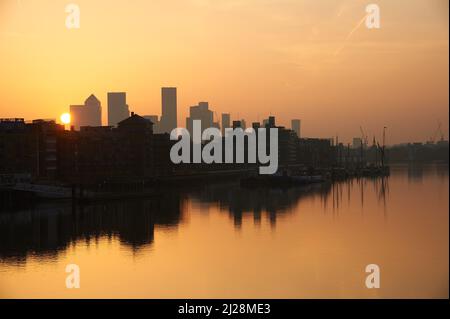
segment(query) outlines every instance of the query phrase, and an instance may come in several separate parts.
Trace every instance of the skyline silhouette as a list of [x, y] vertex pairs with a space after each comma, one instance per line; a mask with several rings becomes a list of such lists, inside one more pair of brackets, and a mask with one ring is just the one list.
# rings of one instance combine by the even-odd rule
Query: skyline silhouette
[[[268, 123], [268, 119], [259, 120], [255, 122], [249, 121], [244, 118], [235, 118], [236, 115], [226, 111], [220, 114], [215, 110], [211, 110], [208, 102], [204, 101], [189, 107], [190, 113], [186, 118], [181, 120], [181, 125], [176, 115], [180, 112], [177, 100], [177, 87], [161, 87], [161, 104], [159, 114], [148, 115], [147, 113], [140, 115], [153, 123], [153, 130], [156, 134], [169, 133], [176, 128], [185, 128], [192, 134], [192, 121], [200, 120], [204, 129], [210, 127], [220, 128], [223, 136], [224, 129], [238, 126], [243, 128], [244, 130], [252, 124], [258, 123], [263, 126]], [[137, 114], [126, 102], [128, 92], [107, 92], [107, 108], [102, 107], [102, 103], [93, 93], [89, 95], [84, 104], [80, 105], [73, 104], [69, 106], [70, 112], [53, 117], [42, 117], [35, 119], [23, 119], [28, 122], [45, 119], [64, 125], [69, 129], [72, 127], [78, 131], [82, 125], [91, 127], [108, 126], [116, 127], [117, 123], [133, 114]], [[358, 133], [344, 141], [338, 131], [333, 135], [321, 137], [346, 144], [351, 143], [353, 148], [362, 143], [369, 146], [369, 139], [380, 140], [386, 132], [387, 126], [381, 126], [381, 130], [369, 136], [360, 125]], [[433, 131], [422, 140], [409, 140], [385, 144], [393, 146], [410, 143], [435, 143], [441, 141], [448, 141], [448, 134], [443, 127], [443, 122], [439, 119]], [[294, 131], [298, 137], [318, 138], [314, 136], [305, 136], [302, 132], [303, 120], [294, 115], [286, 127]], [[61, 117], [70, 113], [70, 123], [63, 123]], [[3, 116], [3, 119], [22, 119], [19, 115], [8, 118]], [[277, 115], [270, 112], [270, 116]]]
[[19, 7], [13, 0], [4, 0], [2, 4], [0, 30], [0, 68], [2, 72], [0, 113], [2, 117], [55, 118], [68, 111], [67, 106], [94, 92], [99, 100], [106, 106], [107, 92], [128, 92], [128, 105], [138, 114], [159, 114], [161, 100], [159, 87], [170, 85], [178, 87], [178, 123], [183, 123], [189, 112], [188, 107], [206, 99], [218, 113], [231, 113], [234, 118], [258, 121], [268, 114], [276, 113], [279, 123], [288, 127], [292, 118], [302, 118], [305, 136], [328, 137], [338, 135], [347, 142], [359, 134], [359, 126], [363, 126], [367, 134], [380, 136], [383, 125], [389, 128], [389, 144], [427, 140], [435, 131], [438, 120], [442, 121], [442, 128], [448, 139], [448, 52], [448, 2], [440, 0], [379, 1], [382, 19], [380, 29], [367, 29], [364, 23], [355, 28], [365, 14], [366, 3], [362, 1], [337, 1], [333, 3], [309, 0], [289, 1], [281, 5], [273, 0], [260, 2], [237, 0], [231, 5], [224, 1], [175, 1], [172, 5], [160, 0], [149, 3], [142, 1], [132, 7], [122, 1], [111, 3], [102, 0], [81, 3], [81, 28], [74, 30], [67, 29], [64, 23], [66, 3], [62, 0], [24, 1]]
[[0, 299], [79, 299], [136, 298], [162, 308], [166, 314], [250, 316], [263, 313], [279, 318], [281, 309], [298, 312], [300, 299], [440, 299], [449, 297], [449, 0], [149, 0], [0, 0]]

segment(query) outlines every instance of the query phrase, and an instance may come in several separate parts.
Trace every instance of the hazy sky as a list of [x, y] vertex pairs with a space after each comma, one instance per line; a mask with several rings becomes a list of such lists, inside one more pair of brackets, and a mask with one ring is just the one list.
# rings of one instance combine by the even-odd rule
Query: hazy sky
[[[265, 118], [271, 112], [279, 123], [290, 126], [290, 118], [302, 118], [303, 135], [325, 137], [339, 135], [341, 141], [360, 135], [358, 126], [363, 125], [371, 140], [374, 133], [380, 138], [383, 126], [388, 126], [388, 143], [427, 139], [435, 133], [439, 119], [448, 137], [449, 96], [448, 33], [448, 0], [383, 0], [374, 1], [344, 0], [31, 0], [0, 0], [0, 117], [57, 118], [73, 104], [80, 104], [93, 92], [102, 102], [105, 120], [107, 91], [127, 91], [130, 109], [142, 115], [160, 114], [160, 86], [178, 86], [179, 126], [184, 126], [188, 107], [207, 100], [216, 113], [231, 112], [233, 118], [245, 118], [248, 123]], [[381, 10], [381, 29], [366, 29], [364, 22], [358, 27], [368, 3], [377, 3]], [[81, 10], [81, 29], [67, 30], [65, 7], [70, 2], [78, 4]]]

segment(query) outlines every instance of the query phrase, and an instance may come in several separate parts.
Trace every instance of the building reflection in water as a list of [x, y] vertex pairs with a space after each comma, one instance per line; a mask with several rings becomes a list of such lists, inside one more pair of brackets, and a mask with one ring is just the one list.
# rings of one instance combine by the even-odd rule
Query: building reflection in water
[[[349, 203], [353, 194], [360, 194], [361, 207], [364, 207], [364, 191], [367, 183], [374, 183], [378, 196], [378, 201], [382, 203], [386, 214], [386, 197], [388, 193], [388, 178], [379, 179], [356, 179], [333, 183], [316, 184], [311, 186], [285, 189], [267, 188], [249, 189], [241, 188], [237, 183], [215, 184], [185, 190], [167, 189], [162, 197], [151, 199], [118, 200], [81, 206], [74, 206], [69, 203], [50, 203], [20, 211], [0, 212], [0, 262], [23, 264], [29, 256], [48, 259], [56, 259], [59, 253], [78, 241], [85, 241], [87, 245], [97, 241], [101, 238], [118, 239], [125, 246], [134, 251], [153, 244], [155, 226], [163, 226], [167, 228], [175, 228], [181, 223], [189, 201], [194, 209], [203, 212], [207, 211], [210, 205], [218, 206], [221, 212], [227, 212], [233, 221], [236, 231], [240, 229], [245, 215], [253, 217], [254, 225], [259, 226], [265, 217], [273, 229], [276, 225], [277, 217], [281, 215], [288, 215], [297, 212], [296, 208], [302, 199], [318, 198], [322, 204], [324, 214], [332, 201], [332, 214], [338, 214], [344, 195]], [[361, 192], [355, 192], [355, 187], [359, 188]]]
[[300, 200], [305, 197], [318, 196], [321, 200], [325, 202], [331, 188], [331, 183], [319, 184], [303, 187], [281, 189], [277, 188], [258, 188], [252, 189], [242, 188], [235, 184], [228, 184], [216, 185], [198, 190], [192, 191], [188, 196], [193, 200], [194, 204], [201, 208], [205, 203], [210, 204], [218, 204], [221, 211], [227, 211], [232, 218], [236, 229], [240, 229], [244, 215], [253, 215], [254, 224], [259, 226], [264, 215], [266, 215], [272, 227], [276, 226], [277, 216], [281, 214], [287, 214], [291, 212], [291, 208], [295, 207]]
[[425, 177], [434, 176], [438, 177], [441, 181], [445, 181], [448, 177], [449, 172], [448, 169], [448, 164], [438, 163], [433, 165], [418, 162], [418, 163], [412, 162], [414, 163], [409, 163], [407, 167], [408, 177], [409, 182], [422, 183]]
[[183, 202], [177, 193], [170, 193], [159, 199], [148, 199], [113, 201], [83, 206], [76, 206], [69, 203], [55, 203], [31, 208], [27, 210], [0, 213], [0, 261], [4, 259], [11, 262], [23, 263], [30, 254], [38, 257], [51, 258], [56, 258], [58, 253], [78, 241], [84, 240], [88, 246], [92, 240], [97, 241], [102, 237], [113, 238], [118, 238], [120, 242], [134, 250], [153, 243], [155, 225], [160, 225], [168, 227], [175, 227], [181, 222], [183, 206]]

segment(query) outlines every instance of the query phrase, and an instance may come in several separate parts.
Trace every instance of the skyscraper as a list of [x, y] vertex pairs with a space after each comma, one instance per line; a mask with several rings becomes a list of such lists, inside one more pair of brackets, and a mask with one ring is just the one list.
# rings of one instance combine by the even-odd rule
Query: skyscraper
[[108, 95], [108, 126], [116, 126], [121, 121], [129, 117], [129, 108], [126, 102], [126, 92], [109, 92]]
[[276, 121], [274, 116], [269, 116], [268, 118], [263, 120], [262, 125], [263, 123], [263, 127], [268, 127], [272, 128], [275, 127], [275, 121]]
[[233, 129], [242, 128], [242, 124], [240, 120], [234, 120], [232, 126]]
[[298, 138], [301, 138], [301, 120], [299, 119], [293, 119], [291, 122], [291, 129], [296, 133]]
[[206, 129], [211, 127], [215, 127], [213, 119], [214, 117], [214, 112], [209, 109], [209, 102], [199, 102], [199, 104], [195, 106], [190, 107], [190, 116], [186, 120], [186, 127], [192, 137], [193, 131], [193, 120], [201, 120], [201, 133]]
[[226, 128], [230, 128], [231, 123], [231, 119], [230, 114], [226, 113], [223, 113], [222, 116], [221, 122], [222, 136], [225, 136], [225, 130]]
[[99, 100], [92, 94], [85, 100], [84, 105], [70, 105], [71, 121], [71, 125], [75, 127], [75, 129], [79, 130], [81, 126], [102, 126], [101, 119], [101, 104]]
[[160, 127], [162, 133], [170, 133], [173, 129], [177, 128], [177, 89], [174, 87], [163, 87], [161, 91], [162, 95], [162, 113], [160, 121]]

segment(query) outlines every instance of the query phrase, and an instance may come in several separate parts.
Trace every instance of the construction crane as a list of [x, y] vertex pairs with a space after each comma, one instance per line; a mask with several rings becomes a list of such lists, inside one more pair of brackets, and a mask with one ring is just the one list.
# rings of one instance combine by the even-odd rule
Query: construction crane
[[365, 148], [368, 144], [368, 137], [365, 133], [365, 132], [362, 127], [363, 126], [360, 126], [360, 130], [361, 134], [362, 142]]
[[380, 152], [381, 162], [382, 169], [385, 165], [385, 155], [386, 137], [386, 131], [387, 127], [385, 125], [383, 128], [383, 143], [381, 147], [377, 141], [377, 146]]
[[361, 137], [360, 154], [360, 163], [361, 167], [365, 165], [364, 162], [365, 162], [364, 157], [365, 159], [364, 153], [364, 149], [367, 147], [368, 143], [368, 137], [365, 133], [361, 125], [360, 127]]
[[433, 144], [435, 143], [438, 136], [439, 134], [440, 141], [443, 141], [444, 139], [444, 134], [442, 130], [442, 125], [441, 121], [438, 121], [437, 129], [435, 131], [433, 135], [434, 136], [431, 136], [428, 142], [429, 143]]
[[444, 135], [445, 137], [445, 135], [442, 129], [442, 124], [439, 120], [439, 128], [440, 142], [443, 142], [445, 139]]

